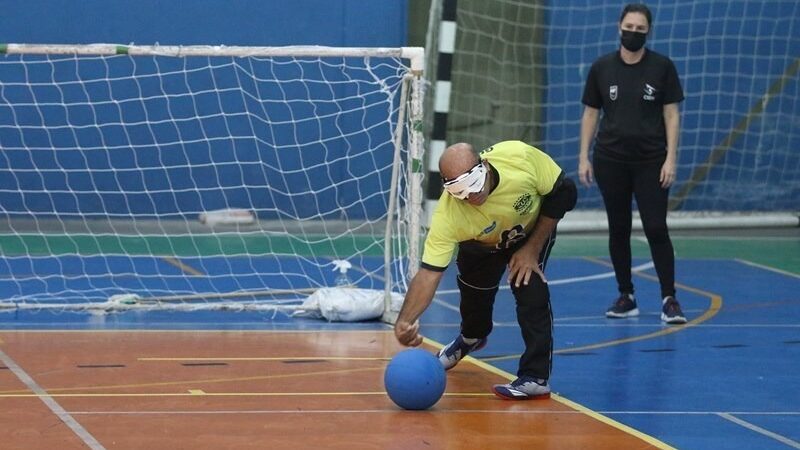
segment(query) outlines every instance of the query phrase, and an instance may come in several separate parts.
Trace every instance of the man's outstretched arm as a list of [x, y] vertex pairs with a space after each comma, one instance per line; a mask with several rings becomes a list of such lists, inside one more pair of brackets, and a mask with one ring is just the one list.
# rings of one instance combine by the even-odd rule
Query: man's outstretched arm
[[394, 328], [396, 337], [401, 344], [408, 346], [419, 346], [422, 342], [422, 337], [418, 334], [419, 328], [418, 319], [431, 303], [444, 272], [431, 270], [422, 266], [412, 280], [399, 315]]

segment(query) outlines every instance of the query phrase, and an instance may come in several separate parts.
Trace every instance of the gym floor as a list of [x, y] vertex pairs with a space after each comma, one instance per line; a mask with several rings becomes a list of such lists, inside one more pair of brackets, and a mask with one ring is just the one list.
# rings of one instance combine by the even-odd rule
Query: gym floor
[[[678, 297], [690, 322], [683, 326], [664, 326], [659, 319], [658, 285], [642, 237], [634, 239], [635, 284], [642, 314], [636, 319], [608, 320], [602, 314], [615, 295], [615, 284], [602, 235], [561, 235], [548, 268], [555, 318], [554, 395], [551, 399], [522, 402], [502, 401], [491, 394], [491, 384], [513, 379], [522, 344], [508, 287], [502, 288], [496, 302], [495, 327], [487, 346], [449, 372], [446, 395], [428, 412], [402, 411], [383, 392], [382, 375], [388, 359], [400, 349], [388, 325], [379, 322], [333, 323], [264, 312], [163, 312], [101, 314], [13, 310], [0, 313], [0, 430], [7, 448], [459, 448], [634, 448], [737, 449], [800, 448], [800, 296], [800, 229], [748, 232], [672, 233], [677, 255]], [[433, 352], [458, 334], [458, 297], [452, 268], [446, 274], [435, 301], [423, 317], [424, 348]]]

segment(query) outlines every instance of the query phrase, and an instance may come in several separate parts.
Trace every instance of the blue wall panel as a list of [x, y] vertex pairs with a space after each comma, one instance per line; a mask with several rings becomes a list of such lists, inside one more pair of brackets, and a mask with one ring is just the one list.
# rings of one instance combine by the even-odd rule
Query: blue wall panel
[[[370, 197], [374, 192], [386, 190], [391, 174], [391, 124], [385, 117], [396, 112], [401, 72], [394, 62], [374, 57], [369, 71], [357, 60], [331, 60], [325, 64], [293, 62], [283, 57], [272, 63], [226, 58], [143, 58], [77, 59], [67, 56], [52, 64], [36, 56], [24, 56], [26, 64], [6, 64], [22, 57], [13, 55], [0, 58], [0, 148], [0, 210], [8, 214], [53, 214], [86, 217], [169, 217], [228, 207], [255, 209], [263, 219], [330, 216], [334, 205], [340, 205], [350, 218], [382, 216], [386, 210], [386, 196]], [[406, 1], [387, 0], [364, 2], [325, 0], [286, 2], [201, 0], [186, 4], [149, 0], [126, 3], [89, 0], [76, 2], [52, 1], [38, 2], [0, 17], [5, 41], [17, 43], [93, 43], [97, 42], [149, 44], [304, 45], [397, 47], [405, 44]], [[388, 94], [372, 79], [377, 73], [390, 88]], [[326, 81], [311, 83], [299, 81], [308, 78]], [[357, 198], [368, 198], [364, 205], [356, 205]]]
[[6, 6], [0, 20], [4, 42], [53, 43], [94, 43], [98, 42], [173, 45], [177, 44], [250, 45], [278, 46], [289, 45], [371, 46], [401, 46], [406, 42], [407, 0], [373, 0], [365, 1], [343, 0], [194, 0], [190, 2], [155, 0], [122, 1], [118, 0], [40, 0], [32, 2], [16, 1], [14, 6]]

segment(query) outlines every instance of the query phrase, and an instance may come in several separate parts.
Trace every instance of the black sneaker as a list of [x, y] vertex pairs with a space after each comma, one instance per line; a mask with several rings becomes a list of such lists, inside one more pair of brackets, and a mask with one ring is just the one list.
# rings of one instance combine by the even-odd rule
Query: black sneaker
[[549, 398], [551, 390], [547, 380], [534, 378], [533, 377], [523, 376], [508, 384], [499, 384], [493, 386], [493, 392], [500, 398], [508, 400], [519, 400], [540, 399]]
[[606, 317], [611, 318], [621, 318], [634, 317], [639, 315], [639, 312], [635, 298], [632, 294], [623, 294], [606, 310]]
[[684, 324], [688, 322], [681, 309], [679, 302], [672, 296], [666, 296], [662, 302], [662, 309], [661, 320], [668, 324]]
[[471, 352], [476, 351], [484, 347], [489, 339], [485, 338], [479, 339], [474, 344], [467, 344], [463, 339], [463, 337], [460, 333], [457, 338], [438, 352], [437, 356], [445, 370], [449, 370], [454, 367], [457, 363]]

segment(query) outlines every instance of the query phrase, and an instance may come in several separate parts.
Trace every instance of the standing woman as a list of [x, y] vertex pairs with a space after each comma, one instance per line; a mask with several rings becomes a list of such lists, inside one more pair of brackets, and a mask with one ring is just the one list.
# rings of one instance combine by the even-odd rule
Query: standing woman
[[[632, 198], [635, 198], [660, 284], [662, 303], [661, 321], [671, 324], [687, 323], [675, 295], [674, 253], [666, 222], [669, 188], [675, 180], [679, 124], [678, 104], [684, 97], [677, 71], [669, 58], [644, 47], [652, 22], [652, 15], [646, 4], [627, 4], [622, 11], [619, 23], [621, 48], [594, 61], [587, 78], [581, 103], [585, 105], [581, 123], [581, 135], [578, 172], [581, 183], [589, 187], [595, 178], [604, 200], [609, 225], [609, 249], [620, 294], [606, 312], [608, 318], [622, 318], [638, 316], [639, 312], [634, 294], [631, 271]], [[594, 147], [593, 162], [589, 161], [589, 148], [597, 127], [601, 108], [603, 112]]]

